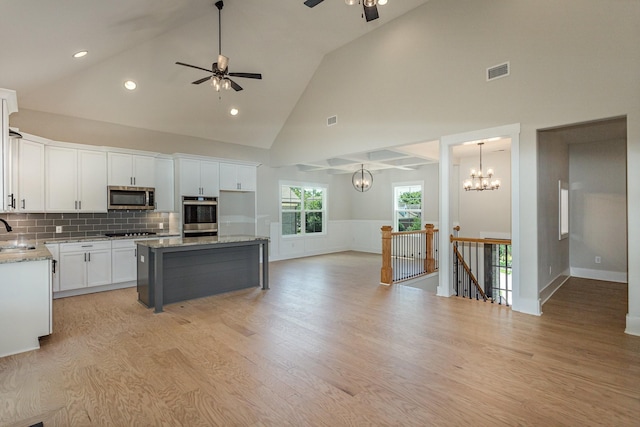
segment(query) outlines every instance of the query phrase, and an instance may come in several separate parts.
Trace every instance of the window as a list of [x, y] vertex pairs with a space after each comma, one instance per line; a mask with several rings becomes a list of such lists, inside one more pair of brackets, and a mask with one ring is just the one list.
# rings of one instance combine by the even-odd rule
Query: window
[[325, 229], [326, 211], [326, 189], [318, 186], [281, 185], [281, 214], [282, 236], [293, 235], [316, 234], [323, 233]]
[[559, 183], [559, 240], [562, 240], [568, 237], [569, 233], [569, 197], [568, 184], [560, 180]]
[[398, 231], [410, 231], [422, 229], [422, 184], [412, 183], [414, 184], [408, 184], [394, 185], [394, 229]]

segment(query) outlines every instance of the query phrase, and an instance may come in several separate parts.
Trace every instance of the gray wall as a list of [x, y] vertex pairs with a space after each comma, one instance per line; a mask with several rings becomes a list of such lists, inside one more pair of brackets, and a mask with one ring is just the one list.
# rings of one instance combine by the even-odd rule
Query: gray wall
[[[567, 142], [558, 134], [552, 131], [539, 132], [538, 141], [538, 169], [537, 173], [538, 191], [537, 197], [538, 201], [537, 219], [538, 223], [538, 263], [539, 287], [541, 291], [552, 283], [561, 284], [562, 280], [568, 276], [570, 264], [569, 257], [570, 243], [569, 239], [559, 240], [559, 193], [558, 184], [559, 180], [569, 184], [569, 147]], [[570, 213], [574, 210], [570, 202]]]
[[[570, 260], [572, 271], [576, 269], [599, 270], [603, 272], [623, 273], [626, 277], [627, 267], [626, 168], [626, 140], [614, 140], [591, 143], [577, 143], [569, 145], [570, 219]], [[595, 262], [596, 255], [601, 257], [601, 264]]]

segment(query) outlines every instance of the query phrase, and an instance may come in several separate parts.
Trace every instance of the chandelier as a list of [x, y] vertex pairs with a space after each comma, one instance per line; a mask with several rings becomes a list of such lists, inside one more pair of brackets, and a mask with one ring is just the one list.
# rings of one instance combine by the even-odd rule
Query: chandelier
[[496, 190], [500, 187], [500, 180], [498, 179], [492, 180], [494, 173], [493, 169], [489, 168], [486, 172], [486, 177], [484, 174], [482, 168], [482, 146], [485, 142], [479, 142], [478, 144], [480, 152], [479, 159], [479, 170], [471, 169], [470, 174], [470, 178], [465, 180], [463, 184], [464, 191], [473, 191]]
[[373, 178], [371, 172], [366, 169], [361, 164], [361, 168], [355, 172], [352, 176], [352, 183], [355, 189], [360, 192], [365, 192], [369, 190], [372, 186]]

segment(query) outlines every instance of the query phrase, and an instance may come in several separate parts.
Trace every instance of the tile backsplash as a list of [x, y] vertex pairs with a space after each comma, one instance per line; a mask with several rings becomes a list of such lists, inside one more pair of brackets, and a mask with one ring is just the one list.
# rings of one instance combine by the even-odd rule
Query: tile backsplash
[[[6, 220], [12, 228], [13, 232], [6, 232], [3, 224], [0, 223], [0, 240], [36, 240], [40, 241], [48, 239], [59, 238], [90, 237], [102, 235], [106, 232], [123, 231], [143, 231], [160, 233], [169, 231], [169, 214], [143, 211], [110, 211], [105, 213], [0, 213], [0, 217]], [[62, 233], [55, 233], [57, 225], [62, 227]]]

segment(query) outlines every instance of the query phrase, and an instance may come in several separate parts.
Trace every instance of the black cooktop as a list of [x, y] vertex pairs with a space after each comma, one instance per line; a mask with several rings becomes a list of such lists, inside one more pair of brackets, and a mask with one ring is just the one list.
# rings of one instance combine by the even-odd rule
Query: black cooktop
[[123, 231], [121, 232], [115, 232], [105, 233], [105, 236], [110, 237], [132, 237], [147, 236], [156, 235], [156, 233], [154, 232], [138, 231]]

